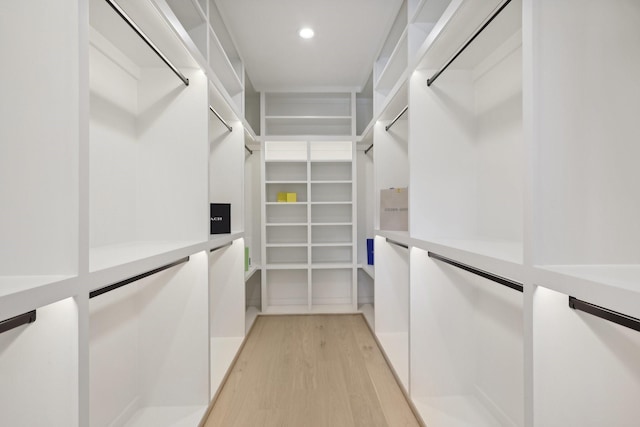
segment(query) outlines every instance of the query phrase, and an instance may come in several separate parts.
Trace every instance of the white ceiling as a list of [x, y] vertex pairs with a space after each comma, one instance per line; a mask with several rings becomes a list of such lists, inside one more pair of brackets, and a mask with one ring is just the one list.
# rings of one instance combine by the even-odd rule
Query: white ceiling
[[[366, 82], [372, 70], [373, 62], [400, 7], [402, 0], [215, 0], [219, 10], [245, 64], [246, 71], [255, 89], [259, 91], [298, 90], [359, 90]], [[302, 26], [311, 26], [315, 32], [315, 37], [308, 40], [301, 39], [297, 33]]]

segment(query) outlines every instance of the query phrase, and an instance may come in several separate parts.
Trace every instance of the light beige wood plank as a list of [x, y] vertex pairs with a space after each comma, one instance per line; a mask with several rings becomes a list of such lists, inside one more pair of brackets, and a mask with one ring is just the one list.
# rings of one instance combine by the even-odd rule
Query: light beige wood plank
[[206, 427], [289, 427], [326, 427], [345, 426], [379, 427], [420, 426], [361, 315], [305, 315], [301, 316], [262, 316], [258, 318], [208, 416], [202, 425]]

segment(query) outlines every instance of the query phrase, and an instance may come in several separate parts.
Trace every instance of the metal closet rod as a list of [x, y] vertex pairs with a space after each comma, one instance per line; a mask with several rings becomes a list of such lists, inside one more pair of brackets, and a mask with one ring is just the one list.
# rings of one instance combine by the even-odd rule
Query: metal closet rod
[[211, 253], [218, 250], [223, 249], [223, 248], [231, 246], [233, 243], [234, 242], [229, 242], [229, 243], [219, 246], [210, 250], [209, 252]]
[[469, 272], [502, 285], [523, 293], [524, 286], [521, 283], [496, 275], [456, 261], [429, 251], [428, 256], [435, 259]]
[[396, 122], [400, 117], [408, 111], [408, 105], [404, 107], [404, 108], [393, 120], [389, 125], [385, 126], [385, 131], [388, 131]]
[[189, 84], [189, 79], [182, 74], [173, 64], [155, 45], [149, 38], [126, 13], [114, 0], [105, 0], [116, 12], [137, 34], [156, 54], [180, 79], [187, 87]]
[[443, 67], [440, 68], [432, 77], [427, 80], [427, 85], [429, 86], [434, 83], [441, 73], [445, 71], [458, 57], [477, 37], [502, 11], [512, 0], [505, 0], [502, 4], [497, 7], [492, 13], [480, 26], [472, 35], [454, 54]]
[[0, 333], [3, 333], [20, 326], [26, 324], [32, 323], [36, 321], [36, 310], [32, 310], [32, 311], [4, 320], [0, 322]]
[[568, 299], [569, 306], [573, 309], [582, 311], [620, 325], [640, 332], [640, 319], [636, 318], [599, 306], [587, 302], [576, 298], [570, 295]]
[[227, 123], [217, 112], [210, 104], [209, 107], [209, 108], [212, 113], [216, 116], [227, 129], [231, 132], [233, 131], [232, 127], [227, 124]]
[[132, 283], [165, 270], [189, 261], [189, 257], [185, 257], [174, 262], [138, 275], [93, 291], [89, 293], [89, 298], [93, 298], [98, 296], [109, 292]]
[[394, 240], [392, 240], [388, 238], [386, 238], [386, 242], [403, 248], [408, 249], [408, 245], [403, 244]]

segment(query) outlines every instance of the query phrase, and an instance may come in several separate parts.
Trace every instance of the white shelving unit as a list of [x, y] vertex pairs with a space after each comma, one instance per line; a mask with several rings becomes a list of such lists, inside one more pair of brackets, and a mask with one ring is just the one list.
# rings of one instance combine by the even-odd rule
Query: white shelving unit
[[310, 135], [345, 136], [351, 136], [355, 132], [353, 121], [353, 100], [355, 93], [346, 92], [342, 93], [317, 92], [313, 93], [304, 92], [296, 93], [289, 93], [268, 92], [262, 94], [262, 100], [263, 122], [261, 127], [263, 136], [287, 136]]
[[[502, 0], [405, 0], [364, 86], [340, 92], [259, 93], [252, 86], [215, 0], [121, 0], [117, 2], [189, 81], [186, 86], [103, 0], [72, 2], [7, 0], [0, 3], [0, 52], [7, 65], [0, 72], [2, 123], [0, 127], [0, 173], [3, 222], [0, 228], [0, 330], [13, 317], [36, 309], [36, 320], [0, 333], [0, 409], [3, 424], [14, 426], [197, 425], [219, 386], [243, 338], [259, 313], [363, 312], [425, 424], [437, 427], [482, 426], [555, 427], [576, 425], [635, 427], [640, 416], [640, 337], [635, 330], [568, 306], [569, 296], [618, 313], [629, 322], [640, 317], [638, 240], [637, 139], [640, 14], [636, 0], [513, 0], [431, 86], [426, 83]], [[409, 187], [409, 232], [380, 230], [379, 190], [391, 187]], [[210, 236], [207, 205], [212, 201], [232, 204], [232, 233]], [[523, 294], [429, 257], [430, 252], [522, 284]], [[375, 236], [376, 266], [366, 266], [365, 238]], [[277, 202], [278, 191], [297, 192], [297, 203]], [[243, 272], [244, 247], [250, 247], [253, 268]], [[384, 129], [406, 105], [410, 109], [390, 130]], [[111, 292], [94, 296], [95, 290], [126, 283]], [[189, 261], [146, 276], [185, 257]], [[232, 131], [207, 110], [210, 104]]]
[[[266, 141], [264, 151], [264, 190], [263, 194], [264, 208], [263, 257], [265, 261], [262, 278], [263, 311], [267, 313], [280, 312], [353, 312], [356, 308], [355, 248], [354, 203], [355, 175], [353, 158], [354, 144], [350, 141]], [[296, 193], [296, 202], [277, 202], [279, 192]]]
[[[245, 200], [244, 185], [245, 149], [244, 150], [245, 136], [242, 123], [236, 120], [228, 120], [223, 117], [224, 123], [209, 109], [209, 159], [208, 163], [209, 169], [209, 203], [230, 203], [231, 234], [244, 231], [245, 216], [244, 207]], [[211, 84], [209, 88], [210, 94], [209, 103], [217, 113], [217, 109], [212, 105], [220, 105], [220, 94]], [[242, 179], [229, 179], [233, 177], [237, 177], [242, 172]], [[227, 126], [231, 128], [231, 132]]]
[[437, 426], [458, 426], [462, 425], [487, 426], [524, 426], [524, 360], [523, 295], [515, 290], [428, 257], [427, 251], [413, 247], [410, 254], [411, 284], [411, 351], [411, 397], [425, 422]]
[[[190, 245], [203, 240], [207, 233], [200, 218], [206, 207], [202, 195], [206, 190], [206, 127], [202, 125], [206, 119], [206, 80], [175, 35], [168, 31], [162, 17], [149, 2], [120, 2], [127, 14], [141, 25], [167, 57], [171, 58], [189, 79], [188, 87], [160, 60], [104, 0], [91, 0], [90, 5], [89, 75], [90, 79], [89, 179], [90, 271], [96, 271]], [[121, 259], [127, 253], [129, 259]]]
[[214, 0], [155, 0], [160, 10], [164, 13], [176, 32], [181, 37], [193, 56], [198, 59], [201, 67], [205, 71], [216, 87], [227, 95], [233, 109], [242, 115], [245, 110], [245, 75], [244, 66]]
[[187, 426], [199, 422], [209, 403], [208, 325], [200, 320], [209, 316], [207, 258], [204, 251], [191, 256], [187, 262], [94, 297], [90, 301], [90, 322], [89, 341], [90, 363], [90, 425], [101, 426], [116, 424], [137, 425], [161, 424]]
[[425, 185], [410, 188], [412, 236], [421, 239], [518, 264], [523, 264], [523, 228], [524, 212], [522, 80], [522, 9], [520, 1], [512, 1], [430, 87], [426, 83], [493, 9], [493, 2], [462, 2], [420, 62], [410, 81], [410, 114], [421, 119], [411, 121], [409, 135], [417, 141], [411, 145], [410, 167], [411, 182], [421, 182]]

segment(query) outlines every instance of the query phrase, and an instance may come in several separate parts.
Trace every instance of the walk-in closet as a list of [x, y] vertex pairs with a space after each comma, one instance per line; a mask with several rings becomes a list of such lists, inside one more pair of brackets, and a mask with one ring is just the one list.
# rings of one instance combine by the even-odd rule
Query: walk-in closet
[[[406, 413], [428, 427], [638, 427], [640, 416], [640, 200], [637, 189], [640, 130], [640, 2], [634, 0], [276, 0], [4, 0], [0, 2], [0, 215], [0, 424], [15, 427], [204, 426], [208, 419], [227, 419], [211, 412], [220, 396], [248, 396], [266, 406], [264, 375], [258, 392], [238, 388], [252, 369], [242, 352], [255, 328], [258, 341], [281, 316], [297, 316], [295, 331], [306, 334], [297, 344], [273, 346], [271, 356], [287, 358], [302, 348], [303, 359], [290, 363], [316, 373], [314, 363], [331, 360], [337, 370], [373, 367], [370, 344], [345, 345], [349, 332], [336, 326], [341, 316], [360, 334], [368, 331], [380, 353], [374, 363], [385, 368]], [[316, 357], [307, 351], [315, 339], [323, 345], [329, 324], [346, 352], [364, 351], [360, 365]], [[331, 383], [324, 374], [298, 376], [286, 393], [305, 411], [312, 406], [295, 387]], [[330, 417], [312, 417], [318, 427], [365, 401], [351, 401]], [[244, 411], [245, 419], [270, 420], [267, 408], [258, 418]]]

